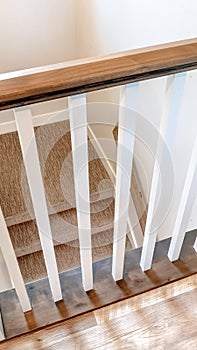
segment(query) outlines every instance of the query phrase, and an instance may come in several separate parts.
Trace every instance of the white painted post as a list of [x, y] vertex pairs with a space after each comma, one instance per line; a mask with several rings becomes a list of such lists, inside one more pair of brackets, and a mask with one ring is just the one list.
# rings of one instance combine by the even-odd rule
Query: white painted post
[[143, 241], [144, 236], [143, 235], [142, 230], [138, 216], [133, 199], [130, 192], [130, 199], [128, 211], [128, 226], [127, 235], [134, 249], [135, 248], [142, 247]]
[[1, 208], [0, 209], [0, 234], [1, 232], [0, 246], [9, 274], [11, 280], [15, 289], [20, 303], [23, 311], [26, 312], [30, 310], [31, 310], [31, 306], [27, 292], [25, 286], [19, 266], [9, 234]]
[[193, 248], [194, 246], [194, 248], [197, 253], [197, 237], [195, 241]]
[[[168, 254], [170, 261], [175, 261], [179, 258], [184, 239], [191, 212], [192, 207], [191, 194], [193, 190], [197, 185], [197, 136], [196, 138], [191, 156], [189, 165], [184, 185], [181, 197], [177, 214], [173, 231], [170, 245], [169, 249]], [[195, 244], [194, 247], [196, 249]]]
[[40, 167], [38, 154], [34, 131], [32, 121], [32, 117], [30, 109], [24, 108], [17, 108], [14, 112], [21, 148], [29, 186], [36, 219], [40, 239], [45, 261], [48, 276], [53, 298], [55, 302], [61, 300], [62, 296], [60, 283], [57, 266], [54, 249], [51, 229], [48, 214], [43, 182]]
[[186, 73], [180, 73], [166, 79], [166, 94], [164, 104], [163, 112], [161, 117], [160, 128], [159, 132], [160, 136], [158, 142], [156, 154], [156, 159], [154, 167], [148, 207], [147, 219], [146, 224], [144, 236], [144, 240], [142, 250], [140, 265], [143, 271], [149, 270], [151, 268], [156, 241], [157, 235], [157, 230], [153, 226], [153, 222], [156, 204], [157, 195], [158, 191], [159, 177], [159, 170], [157, 163], [161, 166], [161, 169], [163, 169], [162, 164], [163, 147], [162, 138], [166, 141], [167, 145], [172, 147], [175, 138], [176, 130], [180, 112], [180, 108], [185, 84]]
[[5, 336], [3, 324], [2, 320], [1, 311], [0, 312], [0, 341], [3, 341], [5, 338]]
[[130, 189], [132, 169], [135, 136], [136, 114], [136, 110], [139, 87], [139, 83], [135, 83], [133, 84], [129, 84], [121, 88], [120, 102], [119, 119], [118, 140], [116, 174], [115, 201], [114, 231], [112, 266], [112, 275], [115, 281], [117, 281], [123, 278], [124, 261], [125, 251], [125, 245], [127, 226], [128, 214], [130, 195]]
[[90, 209], [89, 180], [88, 152], [87, 123], [86, 94], [73, 96], [68, 98], [69, 111], [70, 115], [70, 123], [72, 147], [73, 166], [75, 190], [78, 225], [78, 229], [80, 249], [80, 253], [82, 276], [82, 280], [85, 291], [93, 289], [92, 255], [91, 234]]

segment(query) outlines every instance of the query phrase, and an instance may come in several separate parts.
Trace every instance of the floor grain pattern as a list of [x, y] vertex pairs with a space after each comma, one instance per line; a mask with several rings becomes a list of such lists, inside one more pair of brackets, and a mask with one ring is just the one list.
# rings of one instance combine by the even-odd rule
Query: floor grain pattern
[[105, 306], [122, 301], [151, 290], [157, 288], [193, 275], [197, 274], [197, 256], [193, 246], [194, 241], [196, 237], [196, 231], [190, 231], [186, 236], [180, 258], [181, 259], [172, 264], [167, 257], [167, 253], [170, 241], [169, 239], [158, 242], [157, 241], [153, 265], [151, 270], [144, 273], [140, 268], [139, 264], [141, 253], [141, 248], [127, 251], [125, 255], [125, 262], [124, 279], [115, 283], [111, 274], [111, 258], [104, 259], [93, 264], [94, 274], [94, 289], [87, 293], [84, 290], [81, 281], [81, 273], [80, 268], [66, 271], [60, 274], [60, 278], [62, 290], [63, 300], [55, 304], [52, 298], [47, 278], [27, 284], [27, 289], [33, 309], [24, 315], [14, 289], [0, 294], [0, 304], [6, 337], [7, 339], [30, 332], [36, 329], [40, 329], [50, 325], [58, 323], [89, 312], [97, 310]]
[[75, 318], [30, 334], [18, 337], [0, 344], [0, 350], [34, 350], [61, 350], [65, 349], [70, 350], [122, 350], [120, 349], [137, 350], [196, 350], [197, 338], [197, 330], [196, 326], [197, 318], [197, 275], [194, 275], [177, 282], [171, 284], [135, 297], [128, 299], [101, 309]]

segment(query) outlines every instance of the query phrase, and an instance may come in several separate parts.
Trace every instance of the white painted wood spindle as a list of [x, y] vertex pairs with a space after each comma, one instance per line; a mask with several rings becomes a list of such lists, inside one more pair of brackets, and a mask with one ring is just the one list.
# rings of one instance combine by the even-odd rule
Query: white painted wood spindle
[[112, 267], [112, 275], [115, 281], [117, 281], [123, 278], [124, 261], [125, 251], [125, 245], [127, 229], [128, 211], [129, 207], [131, 178], [133, 161], [133, 156], [135, 136], [136, 114], [136, 109], [138, 97], [139, 83], [132, 84], [129, 84], [121, 87], [120, 104], [119, 116], [117, 156], [116, 175], [115, 202], [114, 232]]
[[1, 232], [0, 246], [9, 274], [11, 280], [15, 289], [20, 303], [22, 308], [23, 312], [26, 312], [32, 309], [22, 276], [18, 263], [10, 237], [3, 214], [1, 208], [0, 209], [0, 234]]
[[127, 235], [131, 243], [133, 248], [138, 248], [142, 246], [143, 242], [143, 234], [140, 222], [138, 216], [133, 199], [130, 191], [130, 199], [128, 211], [128, 224]]
[[84, 94], [73, 96], [68, 98], [70, 118], [70, 123], [72, 147], [73, 166], [75, 190], [76, 204], [78, 225], [78, 229], [80, 249], [81, 268], [82, 274], [82, 281], [85, 291], [93, 289], [92, 255], [91, 234], [90, 209], [89, 180], [88, 152], [87, 123], [86, 95]]
[[0, 341], [3, 341], [5, 338], [5, 336], [3, 324], [1, 313], [0, 311]]
[[194, 248], [197, 253], [197, 237], [195, 241], [193, 248], [194, 246]]
[[24, 162], [34, 210], [40, 239], [46, 266], [48, 276], [53, 298], [55, 302], [61, 300], [62, 296], [60, 283], [57, 266], [54, 249], [53, 242], [48, 213], [43, 182], [40, 167], [39, 159], [35, 137], [32, 121], [32, 117], [30, 109], [24, 108], [15, 109], [15, 118]]
[[[156, 206], [156, 201], [158, 192], [159, 176], [159, 172], [165, 168], [162, 164], [163, 147], [164, 147], [162, 139], [166, 142], [167, 146], [171, 149], [174, 141], [180, 112], [180, 108], [183, 94], [184, 90], [186, 74], [184, 73], [179, 73], [166, 79], [166, 94], [163, 105], [164, 105], [160, 123], [159, 136], [156, 154], [156, 159], [153, 171], [153, 173], [149, 201], [147, 217], [142, 250], [140, 265], [143, 271], [149, 270], [151, 268], [156, 241], [157, 235], [157, 229], [153, 227], [153, 223]], [[160, 164], [161, 169], [159, 169], [157, 164]]]
[[191, 156], [187, 173], [180, 201], [173, 231], [170, 245], [169, 249], [168, 254], [170, 261], [175, 261], [179, 259], [180, 254], [184, 239], [190, 215], [191, 215], [192, 203], [191, 196], [194, 188], [197, 188], [197, 136], [196, 138]]

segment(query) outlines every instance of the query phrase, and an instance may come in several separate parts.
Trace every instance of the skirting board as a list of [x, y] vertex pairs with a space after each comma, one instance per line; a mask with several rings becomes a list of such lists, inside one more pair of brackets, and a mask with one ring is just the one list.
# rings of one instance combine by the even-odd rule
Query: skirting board
[[27, 290], [33, 307], [33, 311], [23, 314], [14, 290], [4, 292], [0, 294], [0, 304], [5, 332], [6, 338], [11, 338], [29, 332], [43, 328], [49, 325], [55, 324], [76, 316], [131, 297], [176, 281], [197, 273], [197, 254], [193, 247], [194, 242], [196, 238], [197, 231], [195, 230], [186, 234], [181, 255], [179, 260], [173, 263], [168, 260], [167, 255], [170, 239], [157, 242], [152, 269], [147, 272], [142, 272], [139, 265], [141, 252], [141, 248], [136, 249], [126, 252], [125, 263], [124, 279], [116, 283], [111, 276], [111, 258], [105, 259], [94, 263], [94, 290], [87, 293], [83, 289], [81, 281], [81, 273], [80, 268], [61, 273], [60, 277], [63, 296], [63, 300], [55, 304], [52, 299], [49, 287], [48, 279], [40, 280], [27, 285]]

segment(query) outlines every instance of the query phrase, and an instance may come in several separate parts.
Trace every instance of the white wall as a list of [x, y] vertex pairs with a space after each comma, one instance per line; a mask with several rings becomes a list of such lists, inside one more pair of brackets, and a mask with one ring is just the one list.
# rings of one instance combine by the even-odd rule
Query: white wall
[[75, 58], [75, 1], [71, 0], [8, 0], [4, 1], [0, 1], [0, 73], [28, 68], [66, 61]]
[[197, 5], [195, 0], [167, 0], [165, 1], [159, 0], [76, 0], [78, 15], [76, 28], [78, 52], [77, 53], [78, 57], [82, 57], [93, 56], [147, 46], [160, 43], [195, 37], [197, 36], [197, 28], [196, 21]]

